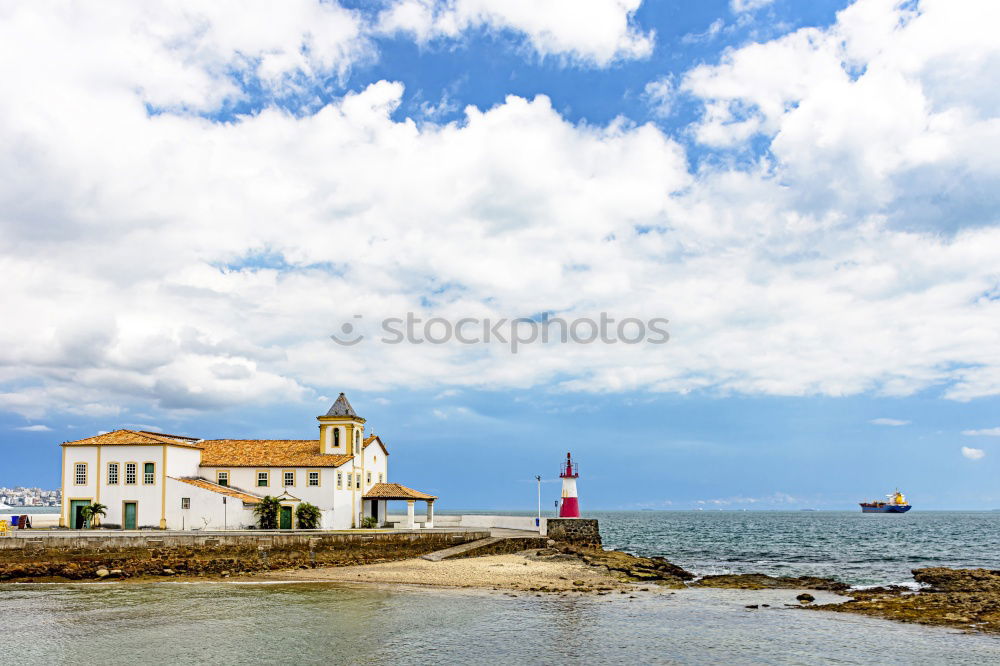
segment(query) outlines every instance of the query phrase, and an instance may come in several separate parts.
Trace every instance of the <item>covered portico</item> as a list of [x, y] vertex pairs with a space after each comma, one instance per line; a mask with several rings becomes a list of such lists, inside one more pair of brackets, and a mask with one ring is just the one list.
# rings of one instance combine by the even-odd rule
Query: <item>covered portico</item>
[[415, 501], [426, 501], [426, 519], [424, 527], [432, 528], [434, 519], [434, 502], [438, 497], [394, 483], [379, 483], [372, 486], [363, 497], [365, 515], [375, 517], [380, 526], [387, 521], [387, 501], [407, 501], [407, 513], [404, 523], [401, 527], [409, 529], [416, 527], [415, 512]]

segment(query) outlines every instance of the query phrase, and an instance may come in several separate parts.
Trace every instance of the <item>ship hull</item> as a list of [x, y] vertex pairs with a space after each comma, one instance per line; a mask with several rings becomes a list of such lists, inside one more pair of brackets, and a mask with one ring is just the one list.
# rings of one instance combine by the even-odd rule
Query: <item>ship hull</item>
[[869, 506], [861, 505], [862, 513], [905, 513], [911, 509], [911, 505], [895, 505], [873, 506]]

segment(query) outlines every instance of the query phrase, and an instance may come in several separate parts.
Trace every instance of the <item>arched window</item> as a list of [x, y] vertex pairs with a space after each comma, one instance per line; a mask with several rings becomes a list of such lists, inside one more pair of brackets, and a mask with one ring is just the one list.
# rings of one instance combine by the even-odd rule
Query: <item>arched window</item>
[[334, 426], [333, 431], [333, 447], [339, 447], [340, 443], [340, 429]]
[[359, 451], [360, 436], [360, 432], [359, 431], [355, 431], [354, 444], [354, 452], [356, 455]]

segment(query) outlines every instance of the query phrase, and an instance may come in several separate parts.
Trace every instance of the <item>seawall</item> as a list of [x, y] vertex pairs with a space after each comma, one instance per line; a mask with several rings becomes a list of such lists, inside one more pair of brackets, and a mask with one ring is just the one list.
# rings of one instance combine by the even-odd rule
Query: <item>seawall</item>
[[489, 530], [438, 531], [415, 531], [327, 532], [289, 533], [285, 532], [191, 533], [92, 534], [80, 532], [0, 538], [0, 581], [47, 579], [94, 579], [101, 568], [120, 578], [148, 575], [220, 575], [303, 567], [365, 564], [410, 558], [452, 546], [488, 537]]

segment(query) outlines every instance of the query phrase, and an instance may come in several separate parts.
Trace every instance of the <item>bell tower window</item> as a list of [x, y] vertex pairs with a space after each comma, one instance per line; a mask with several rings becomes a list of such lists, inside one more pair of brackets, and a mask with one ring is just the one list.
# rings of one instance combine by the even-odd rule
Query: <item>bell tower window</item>
[[340, 446], [340, 429], [337, 427], [333, 427], [333, 445], [335, 448]]

